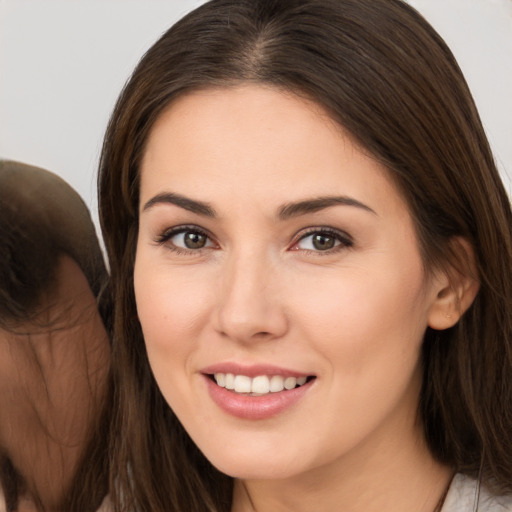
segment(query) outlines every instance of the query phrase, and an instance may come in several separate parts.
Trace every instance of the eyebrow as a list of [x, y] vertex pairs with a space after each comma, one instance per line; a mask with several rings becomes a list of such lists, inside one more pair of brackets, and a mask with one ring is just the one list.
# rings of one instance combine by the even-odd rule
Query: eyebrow
[[333, 206], [340, 205], [355, 207], [376, 215], [378, 214], [373, 209], [361, 202], [353, 198], [346, 196], [326, 196], [283, 205], [278, 212], [278, 219], [283, 220], [319, 211]]
[[157, 195], [152, 198], [144, 204], [143, 211], [146, 211], [158, 204], [173, 204], [184, 209], [196, 214], [208, 217], [216, 217], [216, 212], [208, 203], [191, 199], [181, 195], [169, 192], [165, 192]]
[[[361, 202], [353, 198], [346, 196], [325, 196], [297, 202], [287, 203], [279, 208], [277, 216], [279, 220], [285, 220], [310, 213], [314, 213], [330, 207], [339, 205], [348, 206], [359, 208], [370, 213], [377, 215], [373, 209]], [[217, 216], [215, 209], [208, 203], [202, 201], [194, 200], [178, 194], [169, 192], [165, 192], [156, 195], [144, 204], [143, 211], [146, 211], [159, 204], [172, 204], [199, 215], [213, 218]]]

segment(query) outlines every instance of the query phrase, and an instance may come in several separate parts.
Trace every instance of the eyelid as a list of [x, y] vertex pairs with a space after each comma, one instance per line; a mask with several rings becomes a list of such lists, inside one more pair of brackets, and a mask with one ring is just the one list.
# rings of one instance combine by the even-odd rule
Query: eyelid
[[[165, 229], [156, 236], [154, 240], [158, 245], [165, 246], [170, 239], [177, 235], [188, 231], [191, 232], [195, 232], [207, 237], [214, 247], [218, 245], [217, 243], [209, 231], [196, 225], [184, 224], [186, 225], [180, 225]], [[177, 252], [183, 252], [196, 254], [206, 249], [211, 249], [212, 246], [208, 246], [196, 249], [192, 249], [184, 248], [172, 245], [168, 245], [168, 249]]]
[[[294, 236], [293, 241], [289, 250], [300, 250], [304, 252], [309, 252], [317, 254], [331, 254], [336, 251], [352, 247], [354, 244], [353, 238], [345, 231], [328, 226], [313, 226], [301, 230]], [[218, 248], [218, 244], [208, 230], [193, 224], [184, 224], [164, 229], [154, 239], [155, 243], [162, 246], [167, 246], [169, 250], [179, 253], [192, 253], [197, 254], [206, 249]], [[211, 244], [201, 248], [191, 249], [180, 247], [173, 244], [167, 244], [172, 237], [188, 231], [198, 233], [208, 238]], [[333, 237], [339, 242], [332, 248], [324, 251], [318, 250], [296, 248], [299, 242], [315, 234], [321, 234]]]
[[[300, 250], [307, 251], [318, 254], [331, 254], [337, 250], [349, 248], [354, 245], [354, 240], [347, 232], [328, 226], [315, 226], [313, 227], [305, 228], [295, 235], [294, 240], [290, 249], [293, 250]], [[333, 237], [340, 242], [332, 248], [324, 251], [316, 250], [318, 251], [312, 250], [295, 248], [299, 242], [314, 234], [325, 234]]]

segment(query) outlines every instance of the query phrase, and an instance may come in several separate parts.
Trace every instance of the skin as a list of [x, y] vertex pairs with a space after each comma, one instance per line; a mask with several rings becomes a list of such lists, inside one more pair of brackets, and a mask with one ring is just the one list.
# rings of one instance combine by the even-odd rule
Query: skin
[[[409, 209], [382, 166], [365, 154], [339, 126], [317, 105], [291, 94], [257, 84], [189, 93], [179, 98], [160, 116], [150, 134], [141, 167], [139, 233], [134, 274], [137, 305], [151, 367], [163, 395], [197, 445], [216, 467], [235, 478], [234, 511], [433, 511], [450, 480], [451, 470], [435, 462], [427, 449], [416, 413], [421, 379], [419, 352], [426, 327], [445, 328], [456, 323], [467, 286], [451, 284], [448, 275], [440, 271], [425, 273]], [[301, 400], [274, 417], [258, 420], [239, 419], [221, 410], [210, 397], [201, 369], [222, 362], [273, 364], [317, 377]], [[364, 205], [334, 204], [321, 209], [278, 217], [284, 205], [333, 195], [347, 197]], [[161, 239], [173, 228], [182, 226], [208, 234], [203, 249], [186, 249], [182, 234]], [[209, 204], [216, 216], [189, 211], [186, 204], [152, 200], [167, 192]], [[317, 233], [328, 228], [336, 231], [334, 247], [321, 251], [312, 246], [311, 228]]]
[[11, 330], [0, 330], [0, 348], [3, 355], [0, 361], [0, 411], [0, 446], [6, 452], [25, 483], [26, 495], [21, 496], [18, 512], [26, 512], [37, 510], [32, 501], [33, 494], [39, 496], [47, 511], [61, 511], [62, 496], [68, 488], [91, 431], [92, 421], [101, 402], [108, 370], [109, 341], [97, 309], [96, 301], [79, 266], [69, 256], [61, 255], [56, 274], [56, 288], [41, 296], [42, 311], [29, 322], [14, 326]]

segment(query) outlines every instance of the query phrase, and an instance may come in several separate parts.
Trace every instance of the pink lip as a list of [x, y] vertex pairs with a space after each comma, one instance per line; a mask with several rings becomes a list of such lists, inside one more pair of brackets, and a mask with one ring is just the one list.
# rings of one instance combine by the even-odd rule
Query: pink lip
[[[284, 390], [280, 392], [270, 393], [260, 396], [253, 396], [238, 394], [233, 391], [228, 390], [219, 386], [207, 375], [203, 375], [209, 394], [216, 405], [225, 412], [232, 416], [248, 420], [261, 420], [268, 419], [281, 413], [295, 404], [306, 395], [311, 388], [316, 379], [314, 379], [299, 387], [289, 390]], [[264, 372], [257, 375], [270, 375]]]
[[252, 378], [263, 375], [271, 376], [278, 375], [285, 377], [307, 377], [312, 374], [309, 374], [292, 370], [271, 365], [262, 364], [250, 365], [246, 365], [230, 362], [224, 362], [209, 366], [201, 370], [201, 373], [212, 375], [216, 373], [230, 373], [236, 375], [244, 375]]

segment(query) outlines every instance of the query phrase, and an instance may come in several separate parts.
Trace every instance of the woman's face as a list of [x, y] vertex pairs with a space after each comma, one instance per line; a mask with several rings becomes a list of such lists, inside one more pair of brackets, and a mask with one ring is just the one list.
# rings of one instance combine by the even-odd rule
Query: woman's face
[[389, 454], [419, 433], [416, 415], [421, 376], [419, 361], [420, 346], [441, 286], [435, 279], [426, 279], [410, 213], [383, 167], [362, 152], [352, 140], [317, 104], [258, 84], [190, 93], [177, 100], [162, 114], [152, 130], [141, 166], [139, 234], [135, 266], [135, 294], [150, 364], [163, 395], [203, 454], [221, 471], [239, 478], [284, 478], [350, 462], [367, 460], [379, 453]]

